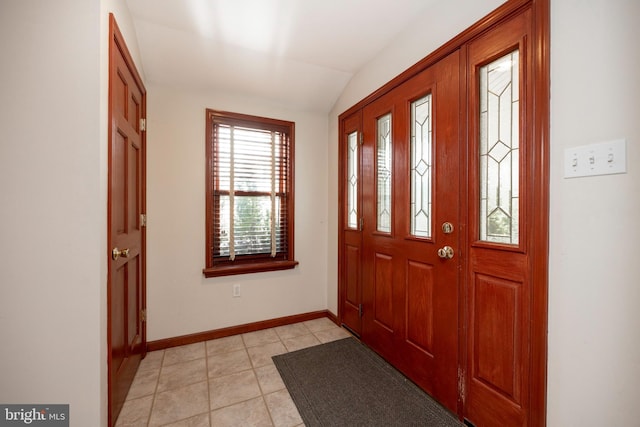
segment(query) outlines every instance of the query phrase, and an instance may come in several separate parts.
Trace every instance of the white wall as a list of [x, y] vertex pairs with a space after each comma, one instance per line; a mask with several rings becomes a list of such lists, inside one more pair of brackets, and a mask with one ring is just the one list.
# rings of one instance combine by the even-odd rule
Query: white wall
[[1, 2], [0, 10], [0, 50], [3, 56], [0, 81], [0, 254], [0, 403], [69, 403], [73, 425], [97, 425], [104, 414], [103, 398], [106, 355], [103, 288], [107, 275], [100, 261], [105, 252], [103, 237], [105, 207], [101, 193], [100, 108], [99, 3], [80, 0], [41, 1], [17, 0]]
[[[640, 416], [640, 289], [640, 265], [638, 261], [640, 236], [638, 221], [640, 209], [640, 77], [640, 50], [636, 45], [640, 38], [640, 3], [636, 0], [566, 0], [551, 2], [551, 92], [552, 121], [551, 130], [551, 211], [550, 238], [548, 419], [550, 427], [638, 425]], [[565, 148], [626, 137], [627, 142], [628, 174], [563, 180], [563, 157]]]
[[[148, 84], [148, 111], [148, 290], [148, 337], [150, 341], [206, 331], [285, 316], [327, 309], [327, 158], [326, 143], [328, 139], [326, 115], [289, 110], [258, 99], [249, 99], [222, 93], [194, 93]], [[295, 145], [295, 258], [301, 263], [293, 270], [205, 279], [202, 273], [205, 260], [205, 108], [210, 108], [294, 121], [296, 126]], [[241, 298], [232, 298], [232, 286], [235, 282], [241, 285]]]
[[106, 239], [108, 32], [108, 11], [113, 10], [121, 20], [121, 29], [129, 42], [133, 40], [132, 54], [137, 58], [137, 45], [123, 0], [88, 2], [81, 0], [14, 0], [0, 4], [0, 48], [6, 60], [0, 70], [0, 91], [3, 101], [0, 107], [0, 266], [0, 403], [70, 403], [72, 425], [106, 425], [107, 403], [106, 299]]

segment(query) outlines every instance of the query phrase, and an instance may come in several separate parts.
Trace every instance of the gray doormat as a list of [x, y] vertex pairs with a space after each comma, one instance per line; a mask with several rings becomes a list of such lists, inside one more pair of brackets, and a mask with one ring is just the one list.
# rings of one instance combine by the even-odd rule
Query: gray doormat
[[420, 426], [457, 427], [464, 426], [450, 413], [389, 364], [354, 338], [348, 338], [272, 357], [276, 366], [304, 422], [306, 427], [325, 426]]

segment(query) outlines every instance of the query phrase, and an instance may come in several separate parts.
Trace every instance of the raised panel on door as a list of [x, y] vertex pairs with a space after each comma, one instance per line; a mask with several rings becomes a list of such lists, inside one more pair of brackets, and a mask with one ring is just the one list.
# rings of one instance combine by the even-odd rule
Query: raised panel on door
[[360, 316], [361, 294], [360, 284], [361, 256], [361, 250], [360, 245], [350, 245], [346, 244], [342, 247], [345, 259], [343, 267], [344, 271], [341, 282], [343, 298], [341, 298], [342, 304], [342, 324], [347, 327], [356, 334], [360, 334]]
[[408, 260], [407, 265], [407, 291], [406, 306], [407, 318], [406, 341], [428, 356], [433, 357], [434, 347], [434, 314], [436, 302], [434, 299], [434, 288], [436, 280], [435, 276], [435, 268], [431, 265], [426, 263]]
[[386, 329], [389, 333], [393, 333], [395, 321], [394, 316], [394, 289], [393, 258], [387, 254], [379, 253], [374, 254], [374, 271], [372, 315], [373, 321], [379, 326]]

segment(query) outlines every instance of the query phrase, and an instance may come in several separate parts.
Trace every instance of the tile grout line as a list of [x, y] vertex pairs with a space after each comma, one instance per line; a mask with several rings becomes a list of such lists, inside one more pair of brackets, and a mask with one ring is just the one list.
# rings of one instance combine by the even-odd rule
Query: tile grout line
[[207, 346], [207, 341], [204, 341], [205, 365], [205, 370], [207, 389], [207, 403], [208, 411], [207, 413], [209, 422], [209, 426], [211, 427], [212, 423], [212, 419], [211, 396], [211, 385], [209, 375], [209, 356]]
[[156, 399], [158, 391], [160, 377], [164, 363], [165, 353], [166, 355], [166, 350], [163, 350], [161, 359], [160, 360], [160, 366], [158, 370], [158, 375], [154, 389], [151, 406], [147, 419], [147, 426], [149, 426], [153, 412], [154, 407], [156, 402]]
[[[243, 350], [248, 358], [252, 372], [257, 383], [263, 403], [266, 408], [273, 425], [276, 425], [272, 414], [266, 400], [266, 394], [258, 378], [257, 369], [264, 366], [257, 367], [254, 362], [249, 353], [249, 348], [245, 339], [245, 334], [238, 334], [242, 344]], [[158, 396], [159, 382], [160, 378], [165, 367], [164, 364], [166, 360], [166, 349], [164, 349], [160, 358], [160, 365], [158, 369], [158, 375], [155, 381], [154, 390], [152, 394], [151, 408], [147, 417], [147, 427], [151, 424], [152, 415], [153, 415]], [[207, 401], [209, 425], [211, 427], [213, 421], [211, 415], [213, 410], [211, 404], [211, 378], [209, 378], [209, 352], [207, 346], [207, 340], [202, 343], [204, 346], [205, 369], [208, 403]], [[317, 334], [334, 328], [322, 327], [317, 330], [313, 330], [303, 322], [299, 324], [322, 345], [324, 343]], [[283, 347], [286, 354], [292, 351], [286, 345], [282, 336], [284, 332], [280, 332], [275, 328], [271, 328], [274, 333], [278, 343]], [[287, 339], [294, 339], [305, 335], [297, 335]], [[224, 406], [227, 407], [240, 402]], [[231, 351], [225, 351], [226, 354]]]

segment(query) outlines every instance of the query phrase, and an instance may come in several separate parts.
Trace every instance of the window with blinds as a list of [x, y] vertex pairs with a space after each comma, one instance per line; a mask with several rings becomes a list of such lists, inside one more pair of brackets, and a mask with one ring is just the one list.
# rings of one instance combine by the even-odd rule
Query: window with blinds
[[293, 145], [294, 123], [284, 121], [211, 110], [207, 110], [207, 266], [204, 271], [206, 276], [213, 276], [291, 268], [297, 264], [293, 257]]

